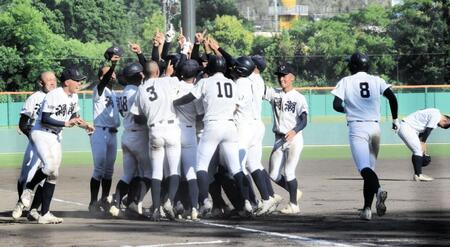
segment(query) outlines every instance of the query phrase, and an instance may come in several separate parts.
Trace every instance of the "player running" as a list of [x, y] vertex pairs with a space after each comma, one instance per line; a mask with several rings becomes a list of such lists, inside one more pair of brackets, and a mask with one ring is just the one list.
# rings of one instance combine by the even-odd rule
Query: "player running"
[[349, 140], [353, 158], [357, 168], [364, 180], [363, 192], [364, 196], [364, 206], [359, 217], [364, 220], [371, 220], [372, 216], [371, 207], [374, 195], [377, 196], [376, 208], [378, 216], [383, 216], [386, 211], [385, 201], [387, 197], [387, 192], [380, 187], [379, 180], [374, 170], [379, 149], [380, 135], [380, 101], [381, 95], [385, 96], [389, 101], [393, 122], [393, 130], [399, 129], [399, 121], [397, 118], [397, 113], [398, 109], [397, 100], [389, 85], [382, 78], [368, 74], [369, 68], [369, 59], [366, 55], [357, 52], [352, 55], [348, 63], [348, 67], [352, 75], [345, 77], [339, 81], [332, 93], [335, 96], [333, 104], [334, 110], [346, 114], [348, 129], [349, 127]]

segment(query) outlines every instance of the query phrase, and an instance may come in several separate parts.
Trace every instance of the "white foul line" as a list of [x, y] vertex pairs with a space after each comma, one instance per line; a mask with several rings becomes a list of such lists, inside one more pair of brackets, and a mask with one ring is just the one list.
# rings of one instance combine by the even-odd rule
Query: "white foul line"
[[[201, 245], [220, 244], [226, 244], [231, 242], [228, 240], [225, 241], [221, 240], [217, 240], [215, 241], [197, 242], [192, 242], [174, 243], [165, 244], [147, 245], [139, 245], [135, 247], [158, 247], [175, 246], [180, 246], [197, 245]], [[131, 247], [133, 246], [127, 245], [121, 246], [123, 247]]]
[[253, 229], [239, 226], [228, 225], [213, 223], [202, 220], [201, 220], [197, 222], [206, 225], [219, 227], [233, 229], [238, 230], [255, 233], [259, 233], [264, 234], [270, 236], [285, 238], [292, 240], [300, 241], [310, 243], [315, 245], [328, 246], [332, 246], [349, 247], [353, 245], [337, 243], [329, 241], [310, 238], [287, 234], [266, 231]]

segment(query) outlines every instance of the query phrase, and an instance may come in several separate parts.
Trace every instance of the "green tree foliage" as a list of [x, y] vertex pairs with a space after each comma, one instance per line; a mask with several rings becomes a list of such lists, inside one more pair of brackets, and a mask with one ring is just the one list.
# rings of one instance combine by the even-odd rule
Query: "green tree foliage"
[[208, 22], [211, 22], [215, 20], [217, 16], [222, 16], [226, 15], [239, 17], [239, 12], [236, 4], [236, 0], [197, 0], [196, 17], [196, 22], [199, 27], [203, 28], [208, 26]]
[[1, 78], [4, 90], [12, 91], [33, 89], [36, 80], [41, 72], [48, 70], [52, 70], [56, 72], [60, 72], [63, 65], [88, 64], [91, 66], [98, 66], [99, 61], [95, 59], [100, 57], [109, 44], [105, 43], [96, 44], [94, 43], [81, 43], [80, 41], [71, 39], [66, 40], [61, 36], [53, 33], [43, 19], [43, 14], [33, 7], [30, 0], [15, 0], [5, 8], [5, 10], [0, 15], [0, 25], [2, 28], [0, 32], [0, 42], [2, 45], [0, 49], [1, 56], [8, 56], [9, 58], [0, 60]]
[[253, 34], [249, 30], [245, 29], [242, 21], [238, 19], [234, 16], [218, 16], [214, 21], [208, 31], [220, 44], [226, 51], [235, 56], [241, 55], [245, 55], [250, 53], [253, 42]]
[[392, 22], [389, 26], [389, 34], [395, 41], [395, 45], [399, 54], [399, 73], [400, 81], [410, 84], [437, 83], [435, 84], [448, 83], [450, 80], [450, 66], [449, 59], [450, 51], [449, 14], [450, 4], [448, 1], [424, 0], [405, 0], [403, 5], [396, 6], [392, 12]]

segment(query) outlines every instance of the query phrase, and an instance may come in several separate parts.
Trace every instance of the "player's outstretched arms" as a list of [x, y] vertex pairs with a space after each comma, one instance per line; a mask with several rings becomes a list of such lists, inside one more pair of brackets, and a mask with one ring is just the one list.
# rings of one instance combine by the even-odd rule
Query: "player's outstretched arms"
[[58, 127], [71, 127], [75, 125], [77, 121], [75, 120], [77, 119], [71, 119], [67, 121], [62, 121], [54, 119], [51, 117], [51, 113], [45, 112], [43, 112], [42, 115], [41, 122], [44, 124], [53, 126]]
[[188, 94], [178, 99], [173, 101], [173, 105], [175, 106], [182, 105], [186, 104], [194, 100], [195, 98], [195, 96], [191, 93]]
[[393, 122], [392, 129], [396, 131], [397, 133], [399, 130], [400, 126], [398, 118], [398, 104], [397, 99], [395, 95], [390, 88], [389, 88], [384, 91], [383, 96], [384, 96], [388, 99], [391, 111]]
[[338, 112], [343, 113], [345, 113], [345, 109], [343, 105], [343, 100], [336, 96], [335, 97], [333, 101], [333, 109]]

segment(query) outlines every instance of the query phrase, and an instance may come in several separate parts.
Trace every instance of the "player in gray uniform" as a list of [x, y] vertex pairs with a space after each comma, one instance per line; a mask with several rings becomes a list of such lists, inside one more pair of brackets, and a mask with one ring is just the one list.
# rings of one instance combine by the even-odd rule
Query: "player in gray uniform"
[[[28, 97], [23, 106], [19, 123], [19, 127], [21, 131], [29, 140], [26, 150], [24, 154], [20, 176], [17, 183], [17, 187], [19, 199], [15, 207], [12, 212], [13, 219], [17, 219], [21, 217], [24, 206], [20, 199], [26, 182], [29, 182], [34, 175], [37, 169], [41, 164], [41, 160], [37, 154], [33, 143], [30, 136], [30, 132], [35, 123], [36, 119], [37, 119], [42, 102], [47, 93], [56, 88], [57, 81], [54, 72], [43, 72], [40, 76], [39, 85], [40, 89]], [[39, 216], [37, 209], [40, 205], [42, 196], [42, 186], [38, 186], [36, 190], [36, 195], [29, 211], [29, 220], [37, 220]]]
[[85, 129], [89, 134], [94, 131], [94, 127], [80, 118], [77, 113], [79, 109], [77, 93], [80, 87], [80, 81], [86, 79], [74, 68], [67, 68], [62, 72], [61, 79], [62, 87], [53, 90], [47, 94], [42, 104], [39, 118], [31, 132], [31, 138], [44, 165], [43, 167], [38, 169], [30, 182], [26, 183], [26, 189], [22, 192], [21, 200], [25, 207], [29, 207], [31, 203], [33, 195], [33, 191], [38, 183], [45, 179], [46, 180], [43, 186], [41, 214], [37, 222], [41, 224], [55, 224], [62, 223], [62, 219], [54, 216], [49, 210], [57, 179], [62, 157], [61, 143], [62, 135], [62, 128], [67, 127], [78, 126]]
[[[116, 134], [120, 123], [118, 107], [116, 93], [112, 90], [116, 77], [114, 70], [120, 58], [118, 55], [113, 55], [111, 59], [112, 64], [111, 67], [104, 67], [100, 69], [99, 74], [100, 83], [94, 87], [93, 94], [93, 104], [94, 122], [95, 130], [90, 139], [94, 165], [93, 174], [90, 181], [90, 190], [91, 196], [89, 206], [89, 211], [93, 213], [98, 212], [101, 205], [104, 210], [108, 210], [106, 203], [106, 199], [109, 194], [117, 151], [117, 138]], [[100, 188], [100, 183], [102, 188], [101, 201], [97, 202], [98, 193]]]
[[249, 182], [242, 171], [239, 161], [239, 152], [237, 130], [233, 120], [234, 111], [236, 110], [237, 100], [236, 83], [226, 77], [222, 74], [226, 72], [226, 63], [223, 57], [220, 57], [211, 55], [207, 66], [205, 70], [210, 76], [199, 81], [190, 93], [175, 101], [174, 104], [179, 105], [187, 104], [195, 99], [201, 99], [205, 113], [203, 120], [204, 124], [204, 130], [200, 139], [197, 154], [197, 179], [199, 187], [199, 201], [201, 205], [200, 211], [208, 213], [213, 208], [208, 198], [208, 192], [210, 181], [208, 170], [211, 159], [217, 148], [220, 147], [225, 162], [230, 172], [233, 176], [244, 199], [243, 203], [238, 209], [247, 215], [252, 214], [252, 207], [249, 200]]
[[402, 120], [398, 131], [398, 135], [412, 152], [412, 160], [414, 171], [413, 181], [431, 181], [435, 179], [422, 173], [422, 167], [428, 165], [431, 160], [430, 156], [426, 154], [427, 150], [426, 145], [426, 141], [433, 129], [437, 127], [448, 129], [450, 126], [450, 116], [442, 115], [439, 109], [431, 108], [420, 110], [412, 113]]
[[386, 210], [385, 201], [387, 197], [387, 192], [382, 189], [377, 176], [374, 170], [379, 149], [380, 133], [380, 101], [381, 95], [385, 96], [389, 101], [393, 122], [393, 129], [396, 130], [399, 126], [399, 121], [397, 118], [397, 100], [390, 87], [382, 78], [368, 74], [369, 68], [369, 59], [367, 55], [356, 52], [351, 57], [348, 64], [348, 67], [352, 75], [345, 77], [339, 81], [332, 93], [335, 97], [333, 103], [333, 108], [339, 112], [345, 113], [349, 129], [349, 140], [353, 158], [358, 170], [363, 178], [364, 182], [363, 192], [364, 196], [364, 206], [359, 217], [364, 220], [371, 220], [372, 216], [371, 207], [373, 200], [375, 194], [377, 198], [376, 209], [379, 216], [385, 215]]
[[[145, 195], [151, 185], [151, 168], [148, 144], [149, 146], [148, 131], [144, 118], [133, 115], [130, 110], [135, 100], [138, 87], [141, 83], [144, 77], [143, 72], [143, 67], [138, 63], [131, 63], [124, 68], [122, 74], [127, 84], [124, 89], [121, 98], [120, 107], [120, 111], [124, 118], [123, 122], [124, 130], [122, 137], [123, 163], [123, 175], [117, 184], [113, 199], [112, 205], [108, 211], [114, 216], [118, 216], [120, 211], [120, 205], [123, 197], [128, 191], [129, 185], [134, 176], [143, 172], [142, 176], [143, 185], [140, 191], [134, 193], [139, 193], [139, 200], [137, 204], [133, 201], [129, 204], [129, 208], [142, 215], [143, 211], [142, 206], [142, 202]], [[129, 194], [129, 200], [132, 200], [133, 196]]]
[[169, 174], [168, 178], [168, 199], [163, 206], [165, 213], [170, 219], [174, 219], [175, 215], [173, 209], [173, 201], [179, 185], [180, 177], [180, 154], [181, 156], [180, 130], [174, 107], [172, 102], [179, 90], [179, 80], [175, 77], [170, 77], [173, 73], [173, 66], [169, 63], [166, 72], [166, 77], [147, 79], [138, 89], [135, 101], [130, 111], [135, 115], [144, 115], [147, 119], [147, 125], [149, 129], [149, 139], [151, 146], [150, 154], [152, 166], [152, 184], [151, 182], [153, 206], [152, 219], [159, 222], [161, 215], [160, 211], [161, 199], [161, 182], [163, 178], [164, 164], [164, 160], [167, 160]]
[[275, 134], [275, 143], [270, 158], [270, 176], [276, 183], [289, 192], [289, 203], [286, 208], [282, 209], [280, 213], [289, 214], [296, 214], [300, 212], [298, 202], [301, 197], [302, 193], [298, 188], [298, 183], [296, 178], [295, 171], [299, 161], [301, 152], [303, 148], [303, 138], [302, 131], [306, 126], [307, 122], [308, 106], [304, 96], [294, 89], [293, 84], [295, 80], [294, 70], [291, 64], [279, 65], [276, 73], [281, 89], [275, 89], [266, 87], [264, 98], [270, 102], [272, 106], [274, 124], [273, 131]]

